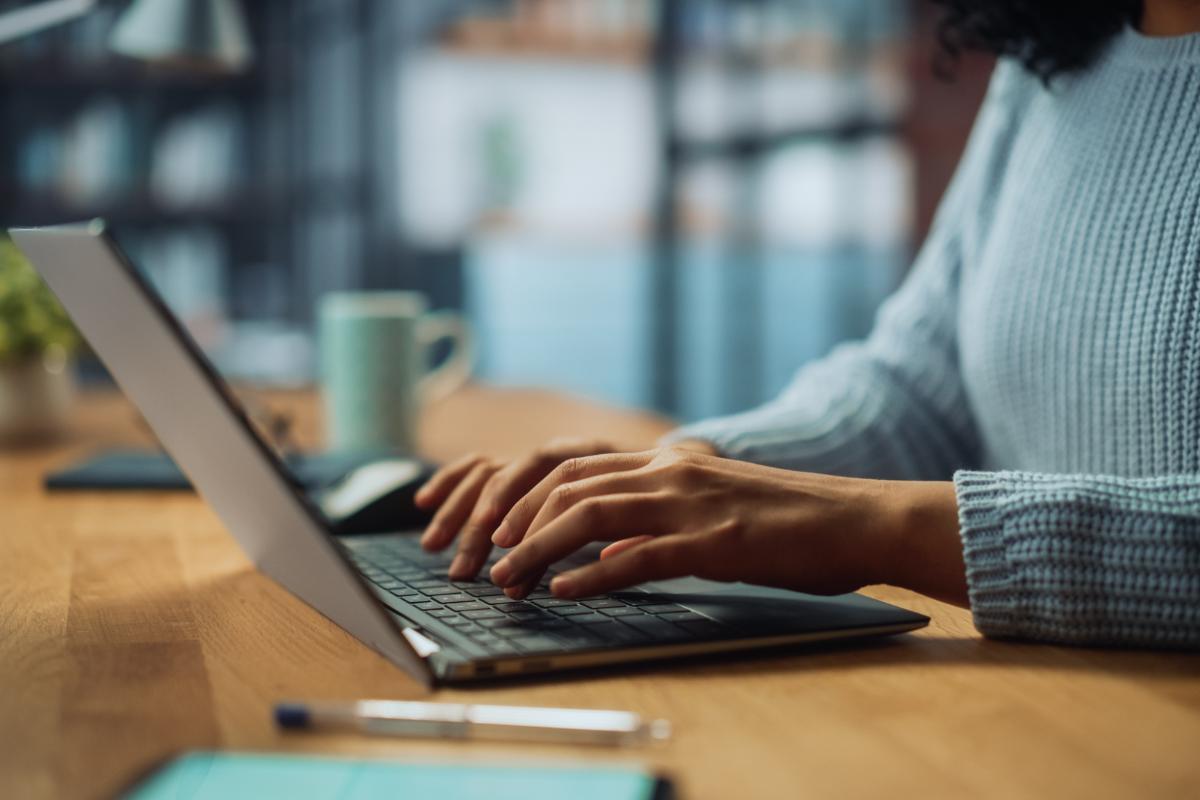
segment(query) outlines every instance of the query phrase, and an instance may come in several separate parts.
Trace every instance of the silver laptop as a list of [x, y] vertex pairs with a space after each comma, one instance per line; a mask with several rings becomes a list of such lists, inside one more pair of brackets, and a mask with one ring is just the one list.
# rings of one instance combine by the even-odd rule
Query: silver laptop
[[[417, 544], [418, 531], [336, 537], [314, 498], [306, 494], [259, 435], [212, 366], [97, 220], [87, 224], [9, 231], [14, 241], [36, 267], [124, 391], [139, 408], [167, 450], [259, 570], [426, 685], [503, 677], [899, 633], [927, 625], [927, 617], [858, 595], [820, 597], [773, 589], [688, 579], [652, 584], [580, 601], [554, 599], [542, 584], [524, 601], [512, 601], [484, 578], [463, 582], [448, 580], [448, 556], [424, 553]], [[574, 556], [571, 565], [595, 555], [586, 550]]]

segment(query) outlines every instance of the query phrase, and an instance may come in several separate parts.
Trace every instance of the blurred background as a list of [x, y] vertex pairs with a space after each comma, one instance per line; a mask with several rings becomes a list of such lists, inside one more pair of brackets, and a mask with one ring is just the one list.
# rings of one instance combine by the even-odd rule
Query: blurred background
[[[320, 297], [331, 290], [400, 288], [425, 292], [437, 307], [463, 310], [476, 329], [478, 378], [495, 384], [549, 387], [690, 419], [746, 408], [775, 394], [802, 363], [868, 331], [877, 306], [903, 277], [959, 153], [986, 82], [988, 63], [967, 60], [952, 83], [933, 77], [935, 7], [911, 0], [246, 0], [235, 6], [247, 38], [247, 57], [235, 65], [151, 64], [113, 52], [114, 28], [139, 3], [101, 1], [77, 20], [0, 45], [0, 220], [5, 226], [54, 224], [101, 216], [224, 372], [260, 385], [306, 385], [314, 375], [314, 313]], [[102, 372], [84, 358], [80, 369], [95, 380]], [[30, 4], [0, 1], [0, 14]]]

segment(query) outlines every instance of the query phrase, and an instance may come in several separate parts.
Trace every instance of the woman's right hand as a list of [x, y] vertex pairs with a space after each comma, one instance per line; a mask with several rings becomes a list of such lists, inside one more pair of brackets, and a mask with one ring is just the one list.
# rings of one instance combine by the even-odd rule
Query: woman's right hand
[[493, 548], [491, 538], [498, 524], [518, 501], [559, 465], [566, 460], [615, 452], [617, 448], [606, 442], [586, 439], [556, 439], [525, 457], [507, 462], [475, 454], [463, 457], [441, 468], [416, 492], [415, 503], [423, 510], [437, 510], [421, 539], [421, 544], [427, 551], [442, 551], [458, 538], [457, 553], [451, 564], [449, 575], [452, 580], [470, 580], [475, 578]]

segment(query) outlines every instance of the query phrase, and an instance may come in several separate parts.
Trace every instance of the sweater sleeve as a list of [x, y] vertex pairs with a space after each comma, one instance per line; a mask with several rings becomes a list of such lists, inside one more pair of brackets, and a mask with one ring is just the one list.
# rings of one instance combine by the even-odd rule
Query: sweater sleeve
[[1048, 640], [1065, 643], [1200, 648], [1200, 474], [1143, 478], [1049, 475], [1032, 473], [959, 471], [955, 477], [970, 599], [976, 625], [984, 635]]
[[663, 443], [694, 439], [706, 440], [723, 456], [792, 469], [871, 478], [949, 480], [955, 469], [977, 463], [977, 437], [959, 369], [957, 338], [959, 280], [965, 251], [982, 233], [988, 205], [1005, 156], [1013, 118], [1014, 72], [1007, 64], [997, 69], [954, 178], [940, 206], [934, 225], [904, 284], [883, 306], [868, 340], [842, 346], [826, 357], [803, 368], [779, 397], [752, 411], [684, 426], [668, 435]]

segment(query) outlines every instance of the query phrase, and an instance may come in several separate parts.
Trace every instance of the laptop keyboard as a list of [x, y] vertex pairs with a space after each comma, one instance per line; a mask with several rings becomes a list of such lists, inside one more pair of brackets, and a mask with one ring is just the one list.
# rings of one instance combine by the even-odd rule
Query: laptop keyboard
[[448, 577], [450, 555], [426, 553], [412, 536], [360, 538], [347, 554], [365, 577], [381, 589], [456, 630], [489, 653], [500, 655], [528, 654], [673, 643], [714, 639], [732, 633], [728, 628], [699, 613], [669, 601], [665, 596], [636, 589], [582, 600], [564, 600], [551, 596], [547, 582], [556, 574], [590, 560], [577, 556], [551, 567], [542, 583], [525, 599], [514, 602], [485, 577], [500, 554], [494, 553], [475, 581], [451, 581]]

